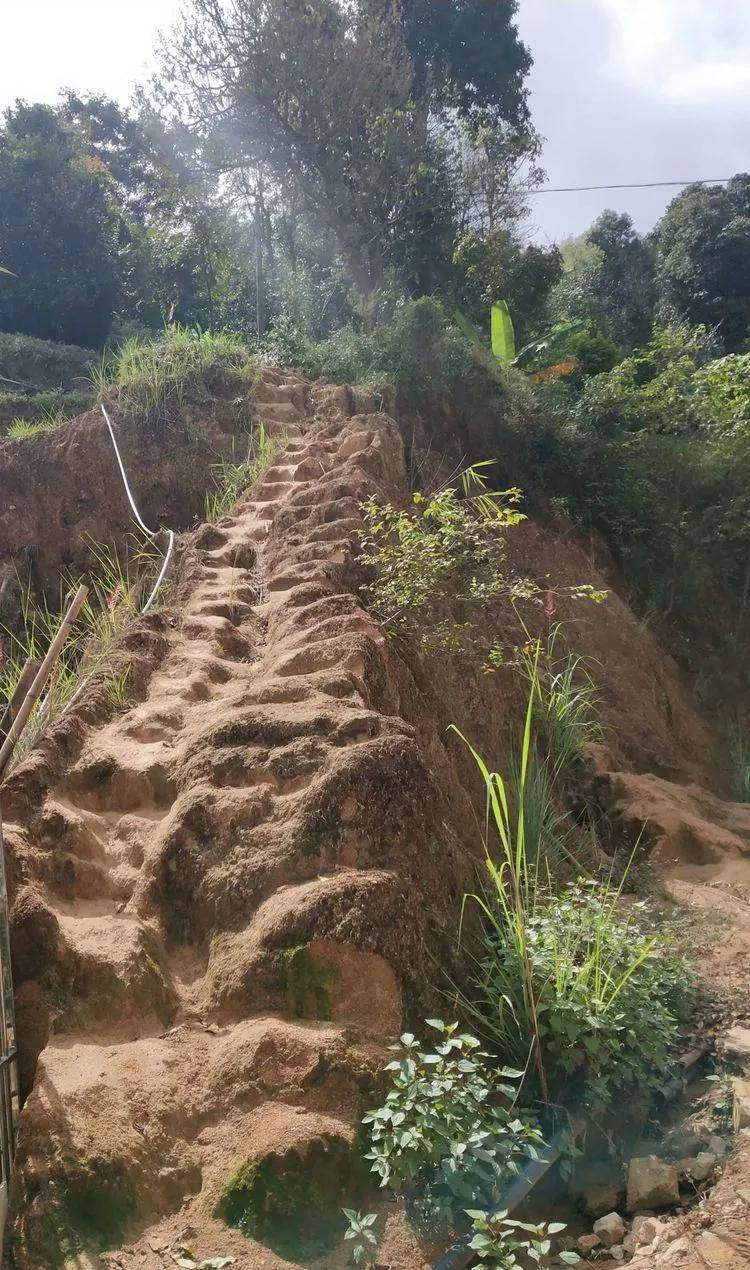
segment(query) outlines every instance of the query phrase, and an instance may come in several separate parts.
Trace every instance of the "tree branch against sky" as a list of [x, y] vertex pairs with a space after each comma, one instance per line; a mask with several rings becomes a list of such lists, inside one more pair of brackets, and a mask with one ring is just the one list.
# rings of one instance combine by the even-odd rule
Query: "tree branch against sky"
[[[606, 181], [727, 176], [747, 168], [747, 137], [750, 133], [750, 7], [742, 0], [527, 0], [519, 0], [519, 30], [535, 61], [530, 75], [530, 111], [538, 131], [547, 139], [541, 162], [553, 185], [595, 184]], [[4, 60], [0, 89], [0, 110], [20, 97], [54, 104], [63, 88], [106, 95], [124, 103], [150, 67], [158, 30], [169, 28], [177, 16], [181, 0], [130, 0], [126, 22], [117, 8], [97, 0], [30, 0], [8, 6], [3, 15], [3, 45], [14, 52]], [[534, 218], [541, 238], [559, 239], [582, 232], [614, 200], [611, 194], [546, 195], [534, 199]], [[671, 190], [618, 191], [614, 210], [630, 212], [639, 231], [651, 229], [673, 195]]]

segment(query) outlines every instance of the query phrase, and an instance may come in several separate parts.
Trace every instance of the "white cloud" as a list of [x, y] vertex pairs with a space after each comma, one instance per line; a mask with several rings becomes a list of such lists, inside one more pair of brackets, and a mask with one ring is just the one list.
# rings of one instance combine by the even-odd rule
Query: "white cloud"
[[178, 0], [88, 0], [5, 0], [2, 4], [2, 74], [0, 78], [0, 110], [20, 97], [30, 101], [54, 102], [63, 88], [70, 87], [78, 91], [104, 93], [124, 101], [129, 98], [134, 84], [147, 71], [158, 32], [172, 23], [178, 11]]
[[689, 102], [702, 94], [727, 98], [747, 91], [750, 86], [750, 6], [738, 0], [602, 0], [602, 7], [612, 24], [614, 38], [608, 62], [611, 74], [658, 98]]
[[[520, 0], [519, 27], [534, 56], [530, 102], [534, 122], [546, 140], [544, 163], [553, 187], [723, 177], [750, 169], [750, 0]], [[537, 196], [532, 207], [541, 237], [559, 238], [580, 232], [606, 207], [629, 212], [640, 230], [650, 229], [678, 190], [655, 189]]]

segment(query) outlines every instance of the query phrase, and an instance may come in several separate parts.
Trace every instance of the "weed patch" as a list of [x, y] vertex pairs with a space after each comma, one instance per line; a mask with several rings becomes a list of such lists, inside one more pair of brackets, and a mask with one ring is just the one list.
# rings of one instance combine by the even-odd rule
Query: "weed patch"
[[207, 492], [204, 498], [204, 517], [207, 522], [216, 522], [229, 513], [239, 499], [262, 475], [285, 444], [284, 437], [270, 437], [262, 423], [256, 433], [249, 438], [247, 457], [239, 463], [223, 460], [212, 466], [214, 489]]
[[423, 1224], [451, 1228], [467, 1204], [495, 1204], [506, 1182], [518, 1172], [522, 1163], [536, 1157], [543, 1144], [540, 1130], [514, 1110], [517, 1093], [514, 1083], [523, 1072], [492, 1066], [476, 1037], [458, 1032], [458, 1025], [430, 1019], [427, 1024], [438, 1034], [432, 1046], [425, 1047], [409, 1032], [392, 1048], [397, 1055], [385, 1070], [391, 1073], [391, 1089], [383, 1106], [365, 1115], [363, 1123], [369, 1130], [371, 1145], [365, 1157], [384, 1186], [400, 1192], [409, 1184], [415, 1212]]
[[[59, 717], [86, 678], [96, 676], [102, 683], [113, 708], [121, 708], [127, 699], [128, 671], [111, 669], [109, 661], [115, 635], [139, 614], [149, 575], [157, 568], [160, 557], [148, 539], [135, 539], [131, 550], [124, 562], [113, 548], [91, 542], [92, 566], [84, 580], [89, 587], [89, 594], [48, 683], [45, 693], [35, 707], [13, 756], [16, 762], [34, 745], [45, 726]], [[28, 583], [21, 591], [21, 630], [0, 627], [4, 655], [0, 667], [0, 696], [10, 701], [27, 660], [42, 660], [59, 626], [60, 619], [58, 611], [35, 599]], [[61, 590], [60, 611], [65, 609], [80, 580], [68, 578]]]
[[210, 402], [217, 393], [234, 391], [243, 395], [249, 424], [249, 400], [246, 393], [256, 373], [248, 351], [241, 339], [230, 334], [190, 330], [179, 326], [167, 329], [161, 339], [151, 340], [135, 337], [126, 341], [112, 357], [105, 358], [95, 375], [95, 383], [100, 391], [112, 386], [119, 390], [119, 404], [126, 417], [161, 435], [178, 424], [185, 406]]
[[471, 749], [484, 781], [486, 794], [485, 887], [466, 899], [478, 905], [482, 922], [482, 950], [477, 959], [473, 994], [464, 1001], [499, 1056], [529, 1071], [525, 1095], [582, 1109], [595, 1119], [621, 1099], [647, 1101], [668, 1087], [672, 1073], [681, 1015], [687, 1011], [691, 976], [684, 959], [662, 938], [645, 930], [640, 906], [625, 907], [621, 899], [627, 871], [617, 887], [589, 879], [554, 895], [534, 848], [534, 835], [528, 832], [526, 791], [533, 755], [532, 719], [538, 688], [534, 669], [518, 768], [512, 784], [488, 769], [476, 751]]

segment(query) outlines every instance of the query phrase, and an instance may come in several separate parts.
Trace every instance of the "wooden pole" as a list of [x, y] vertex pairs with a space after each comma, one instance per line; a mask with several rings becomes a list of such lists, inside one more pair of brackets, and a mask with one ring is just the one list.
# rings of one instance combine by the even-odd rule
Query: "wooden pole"
[[88, 587], [80, 585], [60, 626], [40, 666], [0, 749], [0, 779], [33, 708], [58, 660], [71, 629], [79, 614], [88, 594]]
[[41, 660], [27, 660], [24, 666], [13, 694], [5, 709], [0, 717], [0, 746], [5, 739], [13, 719], [15, 718], [33, 680], [41, 665]]

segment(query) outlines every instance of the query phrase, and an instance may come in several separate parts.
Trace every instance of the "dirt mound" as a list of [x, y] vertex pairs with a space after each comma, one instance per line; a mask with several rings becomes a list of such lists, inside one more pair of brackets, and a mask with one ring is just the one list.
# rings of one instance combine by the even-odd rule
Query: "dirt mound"
[[[59, 576], [63, 569], [82, 572], [91, 566], [91, 542], [123, 544], [135, 529], [103, 417], [98, 408], [48, 432], [24, 439], [0, 438], [0, 476], [3, 496], [0, 505], [0, 585], [18, 569], [24, 579], [30, 573], [35, 584], [49, 595], [52, 605], [59, 600]], [[241, 450], [244, 435], [237, 425], [236, 403], [219, 395], [192, 418], [188, 427], [161, 436], [120, 417], [115, 397], [107, 401], [117, 425], [118, 440], [139, 509], [148, 525], [182, 529], [203, 516], [204, 492], [212, 485], [211, 466]], [[33, 487], [29, 486], [29, 471], [34, 472]]]

